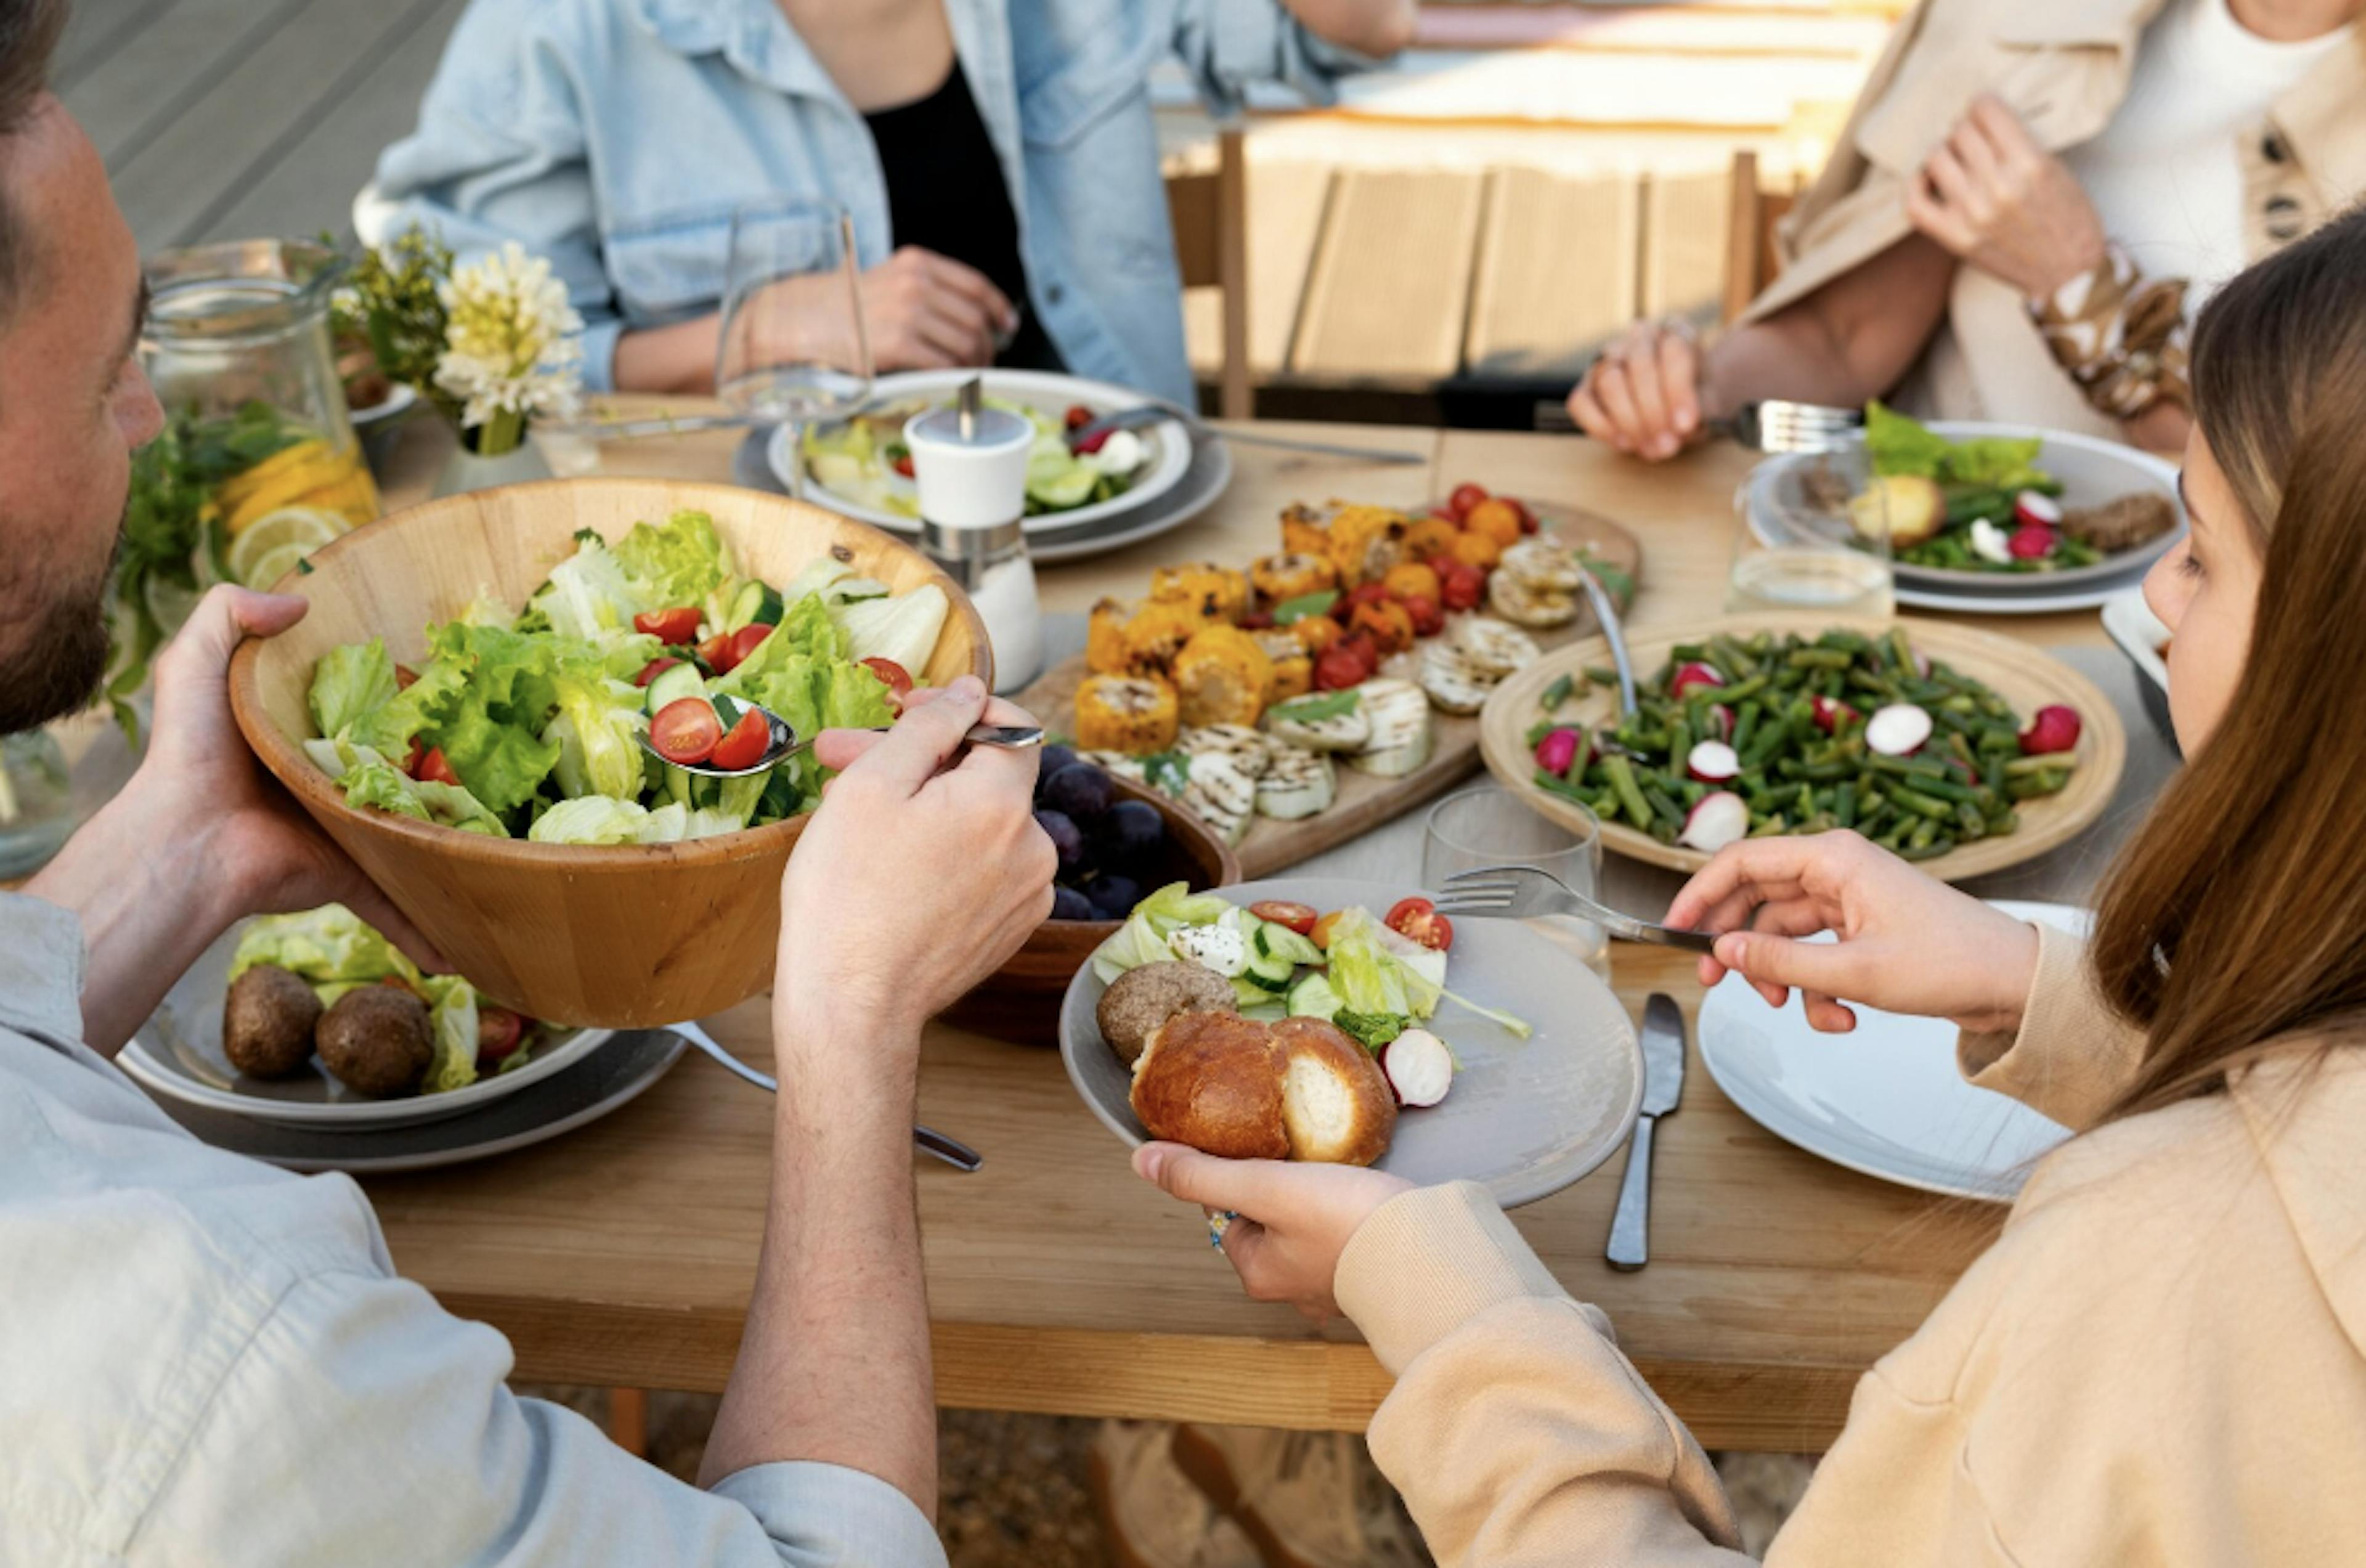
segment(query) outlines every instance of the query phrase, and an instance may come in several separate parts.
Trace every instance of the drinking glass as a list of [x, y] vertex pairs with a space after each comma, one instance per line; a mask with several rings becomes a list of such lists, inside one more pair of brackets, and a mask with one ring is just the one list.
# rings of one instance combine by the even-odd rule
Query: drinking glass
[[861, 310], [857, 254], [851, 215], [839, 206], [782, 199], [741, 206], [733, 212], [715, 379], [719, 397], [737, 412], [755, 423], [786, 427], [792, 496], [801, 500], [804, 480], [803, 434], [806, 424], [857, 407], [871, 395], [873, 365]]
[[1752, 527], [1750, 486], [1735, 497], [1739, 525], [1726, 604], [1729, 613], [1805, 612], [1887, 620], [1896, 611], [1886, 490], [1866, 485], [1863, 454], [1844, 451], [1801, 459], [1806, 484], [1786, 479], [1765, 499], [1766, 512]]
[[[1579, 832], [1537, 815], [1508, 790], [1490, 784], [1448, 796], [1431, 810], [1427, 818], [1423, 863], [1423, 885], [1433, 891], [1444, 888], [1447, 878], [1462, 872], [1512, 865], [1530, 865], [1549, 873], [1577, 893], [1598, 899], [1603, 851], [1598, 824], [1591, 812], [1572, 801], [1567, 808], [1583, 818], [1585, 827]], [[1569, 952], [1608, 984], [1610, 969], [1607, 934], [1597, 923], [1572, 916], [1549, 916], [1522, 921]]]

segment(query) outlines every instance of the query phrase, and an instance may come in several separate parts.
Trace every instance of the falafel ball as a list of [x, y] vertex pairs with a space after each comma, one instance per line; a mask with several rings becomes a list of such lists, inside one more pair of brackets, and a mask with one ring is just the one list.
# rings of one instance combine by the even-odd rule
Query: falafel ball
[[325, 1013], [315, 1033], [322, 1064], [345, 1085], [366, 1095], [384, 1097], [413, 1094], [433, 1057], [433, 1035], [427, 1005], [408, 990], [386, 986], [364, 986], [345, 994]]
[[1150, 1034], [1171, 1018], [1186, 1012], [1234, 1013], [1239, 1010], [1232, 983], [1201, 964], [1177, 961], [1147, 964], [1121, 975], [1105, 991], [1096, 1009], [1097, 1022], [1106, 1041], [1121, 1059], [1131, 1064], [1140, 1055]]
[[302, 1067], [314, 1053], [314, 1031], [324, 1011], [314, 989], [291, 971], [274, 964], [258, 964], [242, 972], [229, 988], [225, 1003], [222, 1032], [223, 1051], [232, 1066], [242, 1073], [261, 1077], [285, 1077]]

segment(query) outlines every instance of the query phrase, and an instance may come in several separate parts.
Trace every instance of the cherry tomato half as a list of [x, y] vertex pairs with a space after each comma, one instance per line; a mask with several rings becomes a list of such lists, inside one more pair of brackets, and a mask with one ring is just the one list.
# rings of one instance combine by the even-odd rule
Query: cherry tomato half
[[682, 606], [638, 614], [634, 616], [633, 624], [637, 631], [657, 636], [661, 642], [670, 646], [689, 643], [695, 637], [702, 613], [696, 607]]
[[1425, 898], [1411, 897], [1400, 901], [1388, 911], [1384, 922], [1388, 927], [1423, 946], [1440, 951], [1450, 949], [1454, 935], [1450, 919], [1436, 912], [1434, 905]]
[[496, 1005], [481, 1002], [479, 1009], [477, 1054], [479, 1063], [499, 1063], [516, 1050], [524, 1036], [524, 1021], [519, 1014]]
[[907, 453], [895, 458], [890, 465], [894, 472], [907, 479], [916, 477], [916, 467], [913, 457]]
[[876, 656], [863, 659], [860, 662], [873, 672], [889, 689], [890, 705], [900, 713], [905, 699], [915, 684], [911, 676], [897, 661]]
[[686, 696], [666, 705], [653, 718], [650, 730], [650, 744], [670, 762], [691, 766], [706, 761], [722, 738], [722, 726], [711, 705], [703, 697]]
[[1090, 423], [1096, 417], [1091, 409], [1083, 405], [1072, 405], [1065, 412], [1064, 422], [1065, 428], [1073, 431]]
[[399, 691], [407, 689], [419, 679], [418, 673], [407, 666], [398, 663], [395, 667], [395, 673]]
[[1317, 946], [1327, 951], [1344, 911], [1335, 911], [1321, 916], [1307, 934]]
[[414, 778], [419, 777], [419, 769], [423, 759], [424, 749], [420, 739], [413, 736], [401, 766], [402, 773]]
[[735, 668], [746, 660], [775, 630], [772, 626], [757, 621], [731, 635], [728, 652], [729, 664], [724, 668]]
[[695, 656], [709, 673], [720, 674], [729, 667], [731, 634], [718, 634], [698, 643], [694, 649]]
[[679, 657], [662, 656], [650, 661], [634, 677], [634, 683], [637, 687], [645, 688], [659, 674], [668, 669], [684, 662]]
[[761, 758], [771, 740], [770, 728], [762, 714], [749, 707], [714, 747], [708, 759], [709, 766], [727, 771], [751, 767]]
[[1250, 912], [1259, 919], [1285, 927], [1303, 936], [1310, 935], [1314, 930], [1320, 916], [1314, 908], [1300, 903], [1282, 901], [1260, 901], [1250, 906]]
[[431, 748], [425, 752], [419, 764], [415, 776], [423, 781], [461, 787], [461, 780], [449, 763], [441, 748]]
[[1455, 520], [1459, 523], [1466, 519], [1471, 509], [1481, 502], [1489, 499], [1489, 492], [1477, 483], [1466, 482], [1456, 487], [1449, 496], [1448, 508]]

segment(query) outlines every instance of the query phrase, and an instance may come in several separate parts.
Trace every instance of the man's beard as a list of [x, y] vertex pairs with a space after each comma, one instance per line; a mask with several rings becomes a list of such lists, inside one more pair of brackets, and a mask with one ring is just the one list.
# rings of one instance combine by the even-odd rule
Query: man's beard
[[[20, 643], [18, 654], [0, 667], [0, 734], [15, 734], [79, 711], [94, 698], [108, 667], [111, 634], [106, 607], [114, 570], [111, 557], [109, 570], [90, 585], [43, 602], [30, 619], [29, 635]], [[118, 532], [116, 554], [120, 554], [121, 536]]]

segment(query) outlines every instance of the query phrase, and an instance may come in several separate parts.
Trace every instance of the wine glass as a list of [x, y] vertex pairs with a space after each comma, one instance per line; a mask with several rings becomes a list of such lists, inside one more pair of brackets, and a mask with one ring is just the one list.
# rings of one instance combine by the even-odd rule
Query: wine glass
[[783, 425], [786, 430], [792, 497], [801, 500], [804, 481], [803, 431], [806, 424], [857, 407], [871, 395], [873, 365], [862, 314], [856, 247], [851, 214], [838, 206], [793, 200], [773, 200], [741, 206], [733, 211], [715, 380], [718, 394], [734, 411], [756, 423]]

